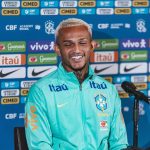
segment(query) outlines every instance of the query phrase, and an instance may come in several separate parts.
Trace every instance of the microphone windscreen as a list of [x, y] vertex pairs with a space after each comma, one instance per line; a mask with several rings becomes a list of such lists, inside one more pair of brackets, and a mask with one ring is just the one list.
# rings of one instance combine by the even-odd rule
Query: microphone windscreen
[[124, 90], [125, 92], [130, 93], [134, 92], [136, 90], [136, 86], [131, 82], [126, 81], [122, 82], [121, 86]]

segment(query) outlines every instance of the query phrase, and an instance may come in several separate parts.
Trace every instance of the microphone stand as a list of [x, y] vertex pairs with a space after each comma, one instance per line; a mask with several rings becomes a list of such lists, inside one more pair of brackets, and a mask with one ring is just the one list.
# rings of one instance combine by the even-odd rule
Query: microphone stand
[[139, 100], [135, 98], [134, 101], [134, 106], [133, 119], [134, 120], [133, 125], [134, 129], [133, 130], [134, 135], [133, 133], [134, 136], [133, 137], [133, 147], [138, 147], [138, 128], [139, 114]]
[[134, 101], [134, 105], [133, 109], [134, 107], [133, 114], [133, 146], [128, 147], [126, 150], [143, 150], [140, 148], [138, 148], [138, 128], [139, 114], [139, 98], [137, 97], [135, 97]]
[[136, 86], [134, 84], [127, 81], [124, 81], [121, 86], [129, 95], [130, 96], [134, 95], [135, 99], [134, 98], [134, 103], [133, 118], [133, 122], [134, 120], [133, 125], [133, 146], [130, 146], [126, 149], [124, 150], [143, 150], [140, 148], [138, 148], [138, 129], [139, 113], [139, 100], [143, 100], [148, 103], [150, 104], [150, 98], [149, 98], [146, 96], [141, 92], [136, 90]]

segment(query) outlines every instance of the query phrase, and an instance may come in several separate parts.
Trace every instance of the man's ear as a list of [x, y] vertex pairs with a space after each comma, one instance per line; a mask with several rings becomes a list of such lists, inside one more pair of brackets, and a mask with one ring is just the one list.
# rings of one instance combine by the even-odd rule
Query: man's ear
[[99, 43], [93, 40], [91, 42], [92, 49], [90, 50], [94, 50], [94, 49], [99, 47], [100, 46]]
[[56, 43], [54, 45], [54, 51], [58, 54], [56, 55], [61, 56], [59, 45]]

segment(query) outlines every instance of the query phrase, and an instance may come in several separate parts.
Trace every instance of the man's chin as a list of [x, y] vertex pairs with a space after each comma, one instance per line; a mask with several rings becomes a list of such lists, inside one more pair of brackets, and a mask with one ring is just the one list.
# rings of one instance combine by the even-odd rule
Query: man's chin
[[86, 65], [86, 64], [82, 65], [72, 65], [72, 69], [75, 71], [80, 71], [84, 69]]

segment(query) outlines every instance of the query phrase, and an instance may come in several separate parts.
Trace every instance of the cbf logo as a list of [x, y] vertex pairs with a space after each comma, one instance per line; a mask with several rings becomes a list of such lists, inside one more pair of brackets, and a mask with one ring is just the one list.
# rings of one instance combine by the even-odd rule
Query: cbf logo
[[55, 30], [54, 29], [54, 22], [53, 22], [49, 20], [45, 22], [45, 32], [48, 34], [54, 34]]
[[141, 33], [145, 33], [147, 30], [145, 26], [145, 21], [142, 19], [140, 19], [136, 21], [136, 25], [137, 31]]
[[103, 111], [107, 109], [107, 107], [106, 96], [105, 98], [102, 94], [98, 94], [95, 98], [96, 106], [99, 110]]

